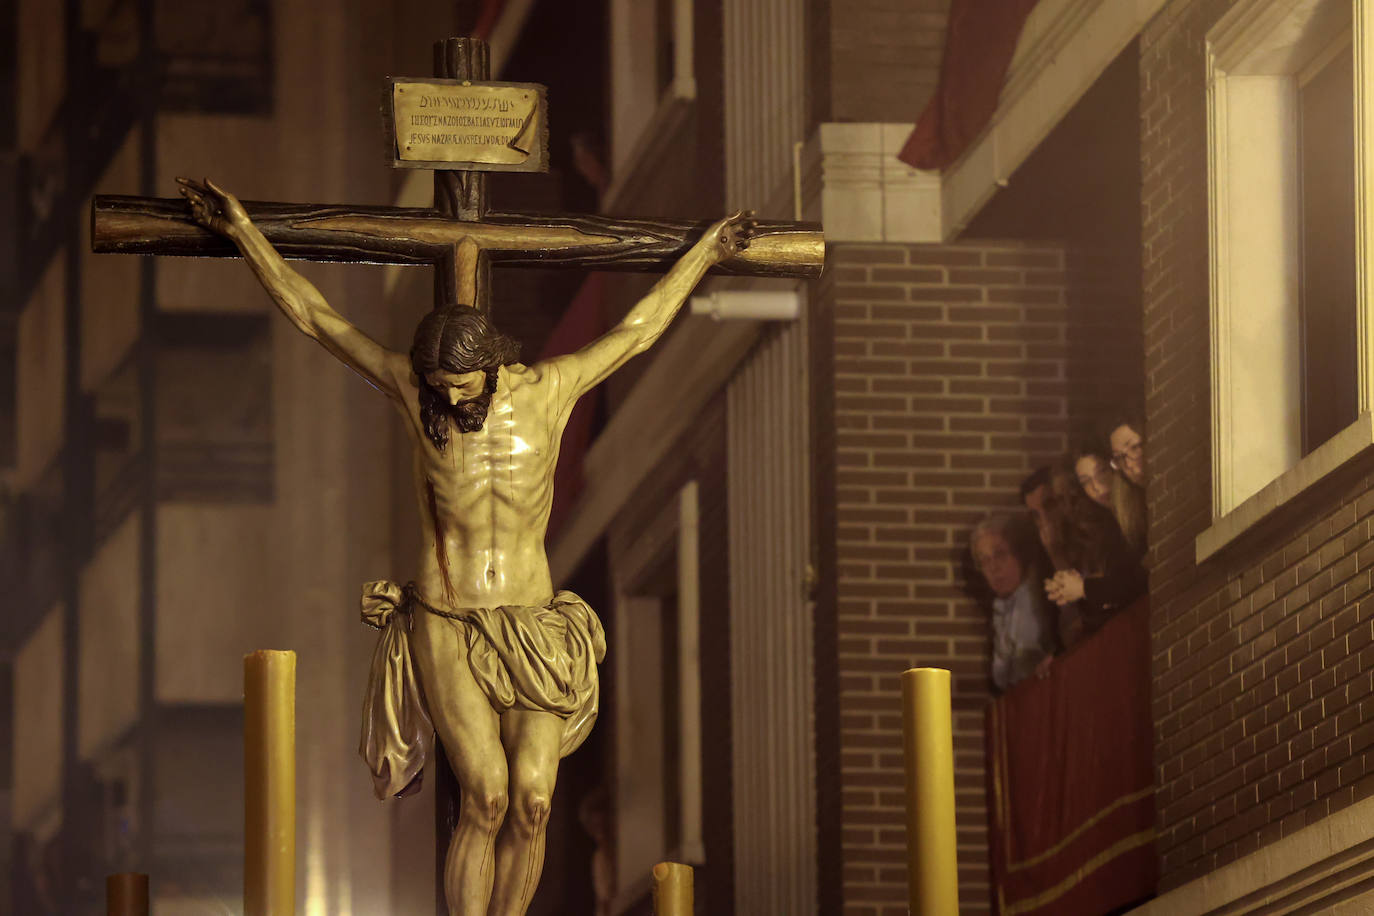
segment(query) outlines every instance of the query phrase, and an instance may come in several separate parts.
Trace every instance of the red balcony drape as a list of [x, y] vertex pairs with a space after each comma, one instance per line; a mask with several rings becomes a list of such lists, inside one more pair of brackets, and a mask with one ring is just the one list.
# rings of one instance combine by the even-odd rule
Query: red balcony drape
[[940, 170], [953, 163], [977, 137], [993, 115], [1022, 28], [1037, 0], [953, 0], [950, 7], [945, 44], [938, 86], [898, 157], [917, 169]]
[[1056, 661], [1050, 679], [1024, 681], [990, 705], [987, 712], [988, 798], [995, 911], [1003, 916], [1050, 916], [1054, 914], [1102, 914], [1153, 894], [1157, 880], [1152, 742], [1149, 619], [1148, 601], [1143, 599], [1110, 620], [1099, 633]]

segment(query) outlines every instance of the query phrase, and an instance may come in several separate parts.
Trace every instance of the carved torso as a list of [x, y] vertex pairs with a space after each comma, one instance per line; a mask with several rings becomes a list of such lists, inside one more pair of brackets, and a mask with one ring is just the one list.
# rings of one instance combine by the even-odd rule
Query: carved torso
[[415, 446], [414, 475], [422, 525], [423, 544], [417, 581], [424, 598], [437, 606], [453, 608], [546, 604], [553, 594], [544, 541], [553, 495], [553, 475], [566, 414], [546, 370], [516, 365], [501, 368], [485, 424], [477, 432], [461, 433], [453, 426], [447, 446], [441, 453], [425, 435], [420, 420], [417, 390], [412, 384], [403, 389], [409, 431]]

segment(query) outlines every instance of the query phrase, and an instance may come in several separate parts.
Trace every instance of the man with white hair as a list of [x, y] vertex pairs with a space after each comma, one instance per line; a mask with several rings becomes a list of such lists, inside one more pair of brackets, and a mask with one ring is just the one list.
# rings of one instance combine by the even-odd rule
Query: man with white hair
[[993, 595], [991, 604], [992, 644], [991, 678], [998, 691], [1004, 691], [1033, 674], [1044, 676], [1055, 649], [1054, 634], [1055, 628], [1035, 571], [1027, 560], [1023, 546], [1024, 538], [1017, 537], [1010, 516], [994, 515], [984, 519], [970, 532], [969, 547], [974, 563]]

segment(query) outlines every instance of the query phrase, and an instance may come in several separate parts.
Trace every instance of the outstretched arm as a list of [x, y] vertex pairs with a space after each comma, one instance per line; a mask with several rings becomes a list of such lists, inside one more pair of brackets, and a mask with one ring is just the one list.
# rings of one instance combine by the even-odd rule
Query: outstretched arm
[[713, 266], [747, 247], [755, 226], [752, 211], [741, 211], [718, 222], [705, 233], [625, 316], [613, 329], [578, 351], [552, 360], [549, 365], [561, 374], [563, 388], [569, 405], [612, 373], [632, 357], [646, 350], [661, 337], [703, 275]]
[[381, 346], [331, 308], [315, 286], [289, 266], [255, 226], [236, 197], [208, 180], [202, 183], [178, 177], [182, 195], [190, 202], [196, 222], [234, 242], [257, 277], [279, 308], [298, 329], [320, 343], [337, 358], [364, 377], [372, 385], [392, 397], [399, 397], [398, 385], [408, 368], [404, 357]]

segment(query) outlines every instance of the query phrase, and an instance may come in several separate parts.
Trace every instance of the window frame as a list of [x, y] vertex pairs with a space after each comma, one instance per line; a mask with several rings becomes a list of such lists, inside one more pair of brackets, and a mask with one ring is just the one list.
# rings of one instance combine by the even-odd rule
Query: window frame
[[[697, 867], [707, 865], [704, 836], [703, 725], [701, 701], [700, 609], [700, 497], [698, 481], [690, 478], [635, 535], [632, 547], [612, 553], [611, 563], [616, 621], [609, 653], [615, 661], [614, 783], [611, 789], [611, 811], [615, 837], [635, 837], [636, 844], [617, 842], [614, 847], [617, 879], [609, 912], [619, 916], [641, 904], [651, 890], [650, 869], [654, 862], [668, 860]], [[676, 717], [676, 758], [645, 756], [642, 740], [646, 726], [664, 712]], [[669, 569], [675, 580], [674, 612], [668, 613], [653, 581]], [[660, 666], [676, 670], [676, 682], [647, 683], [634, 676]], [[645, 827], [652, 835], [654, 817], [664, 816], [662, 843], [646, 842]], [[661, 654], [646, 663], [646, 653], [634, 651], [647, 645]], [[669, 661], [668, 654], [675, 645], [676, 657]]]
[[[652, 152], [662, 137], [672, 135], [697, 97], [694, 63], [694, 0], [671, 0], [673, 51], [669, 84], [650, 102], [644, 92], [657, 93], [657, 42], [642, 42], [644, 31], [657, 35], [657, 4], [634, 0], [612, 0], [610, 11], [611, 100], [610, 155], [611, 184], [603, 196], [603, 201], [615, 201], [629, 178]], [[648, 46], [652, 50], [645, 57], [636, 56], [635, 48]]]
[[[1196, 562], [1201, 563], [1275, 511], [1374, 445], [1374, 335], [1374, 200], [1374, 93], [1365, 89], [1374, 79], [1374, 0], [1331, 0], [1313, 5], [1299, 0], [1241, 0], [1207, 33], [1206, 50], [1212, 429], [1212, 524], [1195, 539]], [[1256, 318], [1233, 307], [1238, 298], [1231, 272], [1239, 244], [1232, 237], [1235, 221], [1230, 205], [1232, 171], [1236, 170], [1230, 114], [1237, 77], [1261, 75], [1290, 78], [1295, 84], [1314, 58], [1326, 52], [1340, 32], [1290, 28], [1298, 15], [1344, 24], [1343, 4], [1349, 3], [1349, 35], [1353, 45], [1354, 73], [1356, 325], [1358, 338], [1357, 415], [1353, 422], [1305, 456], [1301, 456], [1301, 428], [1297, 436], [1298, 458], [1281, 462], [1285, 468], [1253, 491], [1237, 496], [1236, 471], [1242, 461], [1234, 422], [1246, 407], [1266, 406], [1237, 395], [1237, 381], [1243, 370], [1234, 354], [1242, 345], [1239, 322]], [[1311, 45], [1275, 40], [1285, 34], [1324, 34]], [[1295, 377], [1289, 387], [1300, 401], [1300, 383]], [[1281, 400], [1272, 414], [1282, 413], [1289, 406]], [[1278, 156], [1292, 153], [1278, 148]]]

